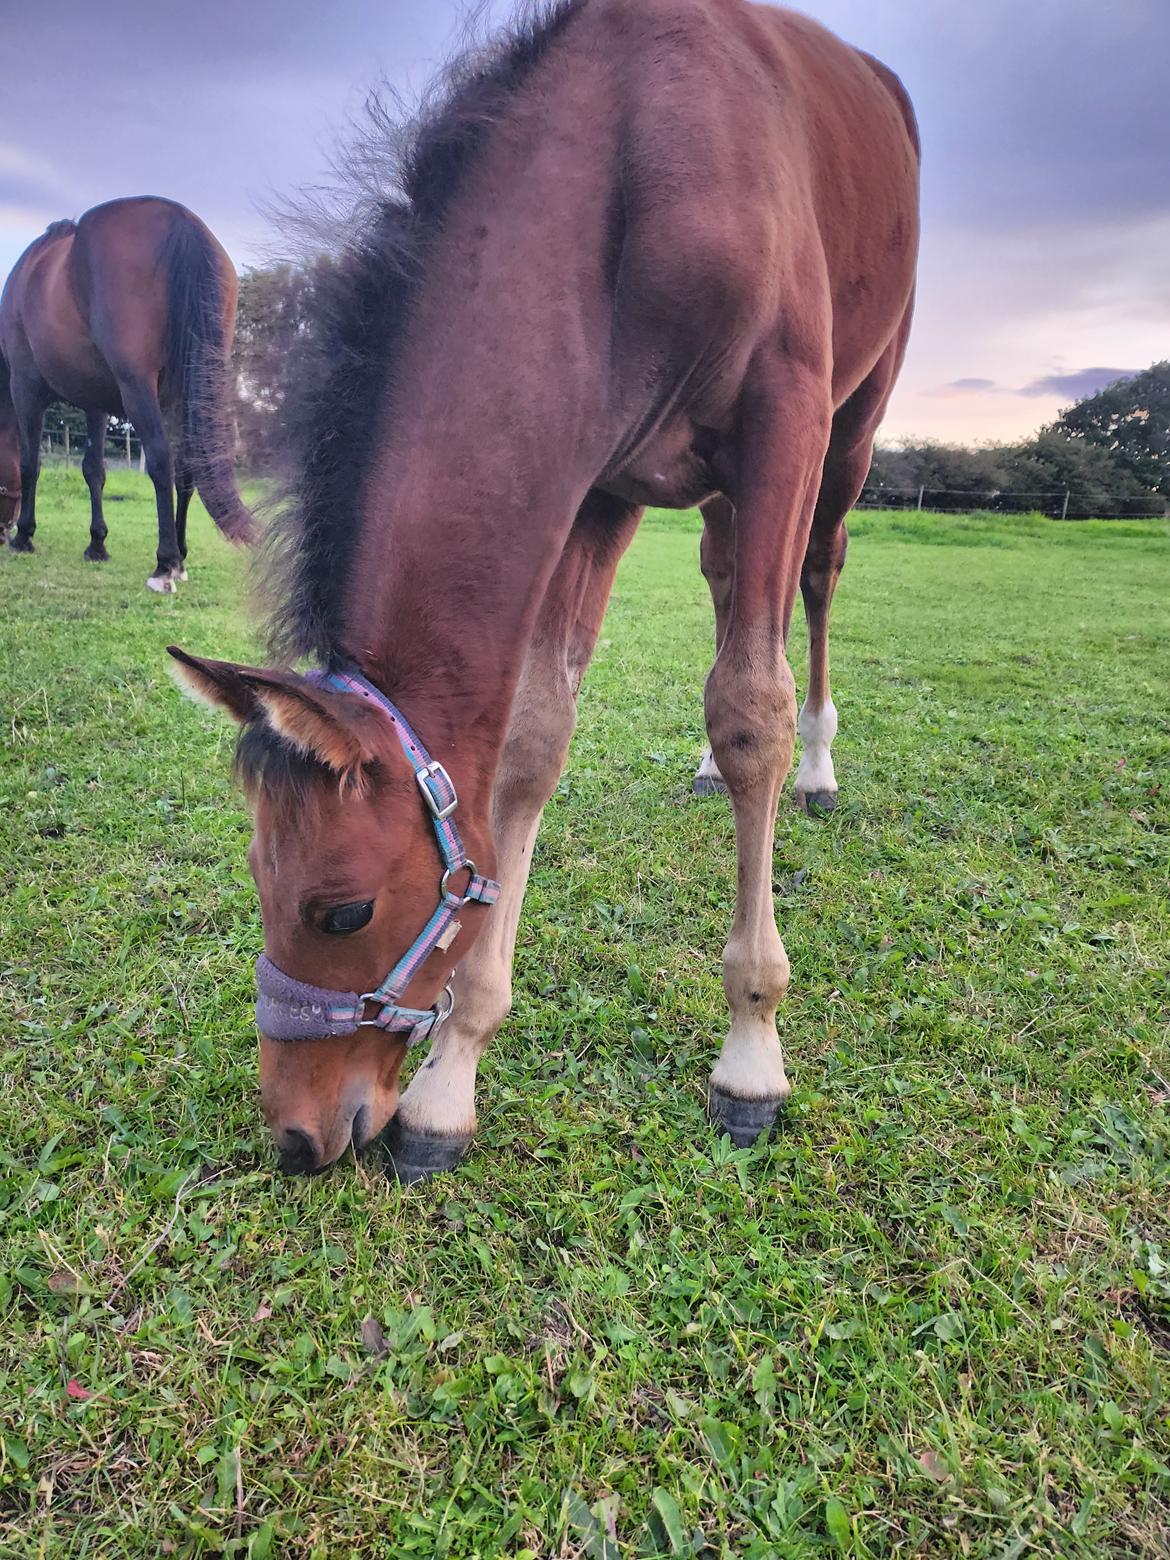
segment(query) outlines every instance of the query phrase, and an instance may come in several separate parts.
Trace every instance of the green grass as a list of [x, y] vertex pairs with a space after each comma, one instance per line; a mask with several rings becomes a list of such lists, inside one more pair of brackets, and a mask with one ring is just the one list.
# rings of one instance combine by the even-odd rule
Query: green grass
[[693, 517], [649, 519], [624, 564], [563, 783], [547, 813], [520, 939], [516, 1010], [481, 1067], [481, 1138], [459, 1173], [408, 1191], [388, 1182], [376, 1153], [313, 1181], [278, 1177], [258, 1111], [249, 1002], [261, 928], [244, 860], [249, 825], [227, 778], [231, 733], [173, 689], [162, 648], [170, 639], [219, 656], [249, 651], [242, 562], [194, 515], [190, 582], [173, 601], [147, 595], [154, 522], [141, 477], [111, 478], [110, 566], [83, 565], [87, 513], [77, 474], [49, 475], [36, 557], [0, 556], [0, 1162], [0, 1555], [313, 1556], [1164, 1556], [1170, 1552], [1170, 700], [1170, 537], [1158, 524], [1060, 526], [1028, 519], [860, 515], [833, 625], [841, 810], [824, 824], [782, 808], [776, 850], [777, 910], [794, 971], [782, 1026], [795, 1094], [776, 1142], [737, 1153], [705, 1123], [704, 1084], [726, 1023], [718, 970], [734, 892], [732, 825], [725, 801], [690, 797], [711, 631]]

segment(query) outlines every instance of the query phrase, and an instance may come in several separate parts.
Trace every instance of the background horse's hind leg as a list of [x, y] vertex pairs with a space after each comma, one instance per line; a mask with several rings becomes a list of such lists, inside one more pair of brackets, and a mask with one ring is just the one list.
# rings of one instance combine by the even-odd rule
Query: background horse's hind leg
[[492, 817], [501, 895], [473, 949], [456, 970], [456, 1006], [405, 1092], [386, 1134], [399, 1178], [410, 1181], [456, 1164], [476, 1130], [475, 1083], [479, 1058], [511, 1008], [512, 966], [519, 919], [541, 815], [562, 771], [576, 717], [576, 696], [600, 630], [618, 562], [642, 511], [596, 493], [583, 505], [545, 597], [519, 685], [494, 789]]
[[795, 741], [795, 687], [784, 648], [832, 421], [828, 369], [782, 359], [760, 364], [745, 387], [735, 492], [734, 585], [723, 640], [705, 688], [706, 721], [713, 752], [731, 799], [736, 826], [737, 888], [735, 916], [724, 954], [724, 985], [732, 1022], [711, 1077], [710, 1113], [739, 1146], [749, 1143], [768, 1130], [789, 1091], [776, 1024], [776, 1009], [788, 985], [789, 962], [776, 925], [772, 881], [773, 840], [778, 799], [791, 763]]
[[[730, 604], [734, 572], [734, 507], [726, 497], [718, 495], [700, 506], [705, 524], [700, 547], [701, 568], [709, 587], [715, 614], [715, 645], [717, 654], [723, 640]], [[706, 795], [727, 790], [709, 745], [705, 750], [693, 783], [696, 795]]]
[[835, 414], [800, 583], [808, 630], [809, 678], [807, 695], [797, 721], [803, 750], [795, 782], [795, 800], [810, 813], [829, 812], [837, 806], [838, 788], [830, 749], [839, 724], [829, 685], [829, 616], [833, 594], [845, 561], [847, 545], [846, 517], [862, 492], [871, 464], [874, 440], [901, 364], [909, 328], [909, 312], [899, 333], [863, 383]]
[[35, 550], [32, 539], [36, 528], [35, 501], [41, 461], [41, 442], [45, 412], [53, 397], [50, 389], [38, 376], [32, 380], [20, 380], [13, 371], [11, 388], [19, 432], [21, 492], [21, 512], [15, 531], [8, 541], [14, 551], [30, 553]]
[[174, 469], [171, 448], [158, 400], [155, 384], [146, 378], [118, 379], [126, 414], [142, 442], [146, 467], [155, 489], [158, 520], [158, 544], [156, 568], [147, 581], [147, 588], [160, 593], [174, 593], [183, 566], [176, 533], [174, 501]]
[[180, 566], [177, 578], [181, 581], [186, 581], [187, 577], [185, 562], [187, 555], [187, 521], [190, 502], [194, 491], [195, 483], [189, 467], [185, 461], [180, 460], [176, 472], [176, 491], [177, 495], [176, 518], [176, 537], [180, 558]]
[[89, 413], [87, 417], [87, 445], [82, 464], [82, 471], [90, 494], [91, 508], [90, 542], [84, 553], [85, 560], [99, 562], [108, 561], [109, 557], [105, 542], [108, 531], [104, 519], [102, 497], [106, 478], [105, 445], [108, 419], [105, 413]]

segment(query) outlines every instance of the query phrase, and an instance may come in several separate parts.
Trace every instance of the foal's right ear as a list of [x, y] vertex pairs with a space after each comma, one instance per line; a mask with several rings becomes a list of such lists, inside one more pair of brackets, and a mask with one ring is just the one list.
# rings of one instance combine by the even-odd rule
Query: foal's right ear
[[192, 656], [173, 644], [166, 648], [176, 663], [176, 679], [187, 693], [215, 709], [225, 711], [242, 726], [262, 712], [254, 685], [245, 676], [249, 669], [233, 663]]

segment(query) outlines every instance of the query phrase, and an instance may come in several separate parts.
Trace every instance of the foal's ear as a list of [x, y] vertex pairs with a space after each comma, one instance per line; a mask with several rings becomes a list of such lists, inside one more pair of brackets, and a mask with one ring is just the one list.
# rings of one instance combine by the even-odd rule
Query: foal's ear
[[353, 695], [325, 690], [290, 670], [266, 670], [189, 655], [174, 645], [167, 648], [177, 663], [178, 679], [190, 693], [215, 708], [223, 709], [242, 725], [261, 717], [291, 746], [337, 773], [355, 778], [363, 766], [376, 758], [383, 724], [377, 712]]
[[247, 678], [252, 669], [228, 662], [192, 656], [173, 644], [166, 649], [176, 662], [175, 673], [180, 686], [193, 697], [213, 708], [225, 711], [240, 724], [244, 724], [261, 713], [254, 686]]

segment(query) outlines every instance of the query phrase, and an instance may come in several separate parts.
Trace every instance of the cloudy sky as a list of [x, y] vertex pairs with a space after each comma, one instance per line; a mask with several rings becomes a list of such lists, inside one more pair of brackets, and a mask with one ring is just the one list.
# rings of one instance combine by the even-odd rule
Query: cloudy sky
[[[1166, 107], [1165, 62], [1170, 56], [1169, 0], [809, 0], [803, 8], [895, 66], [915, 98], [924, 138], [924, 240], [918, 321], [909, 360], [886, 426], [887, 436], [927, 435], [962, 441], [1024, 435], [1088, 389], [1170, 354], [1170, 111]], [[462, 0], [133, 0], [102, 8], [87, 0], [0, 0], [5, 86], [0, 98], [0, 276], [48, 221], [118, 195], [158, 192], [184, 201], [210, 223], [241, 267], [263, 260], [273, 240], [259, 206], [282, 191], [321, 179], [335, 134], [380, 77], [416, 92], [454, 40], [469, 6]]]

